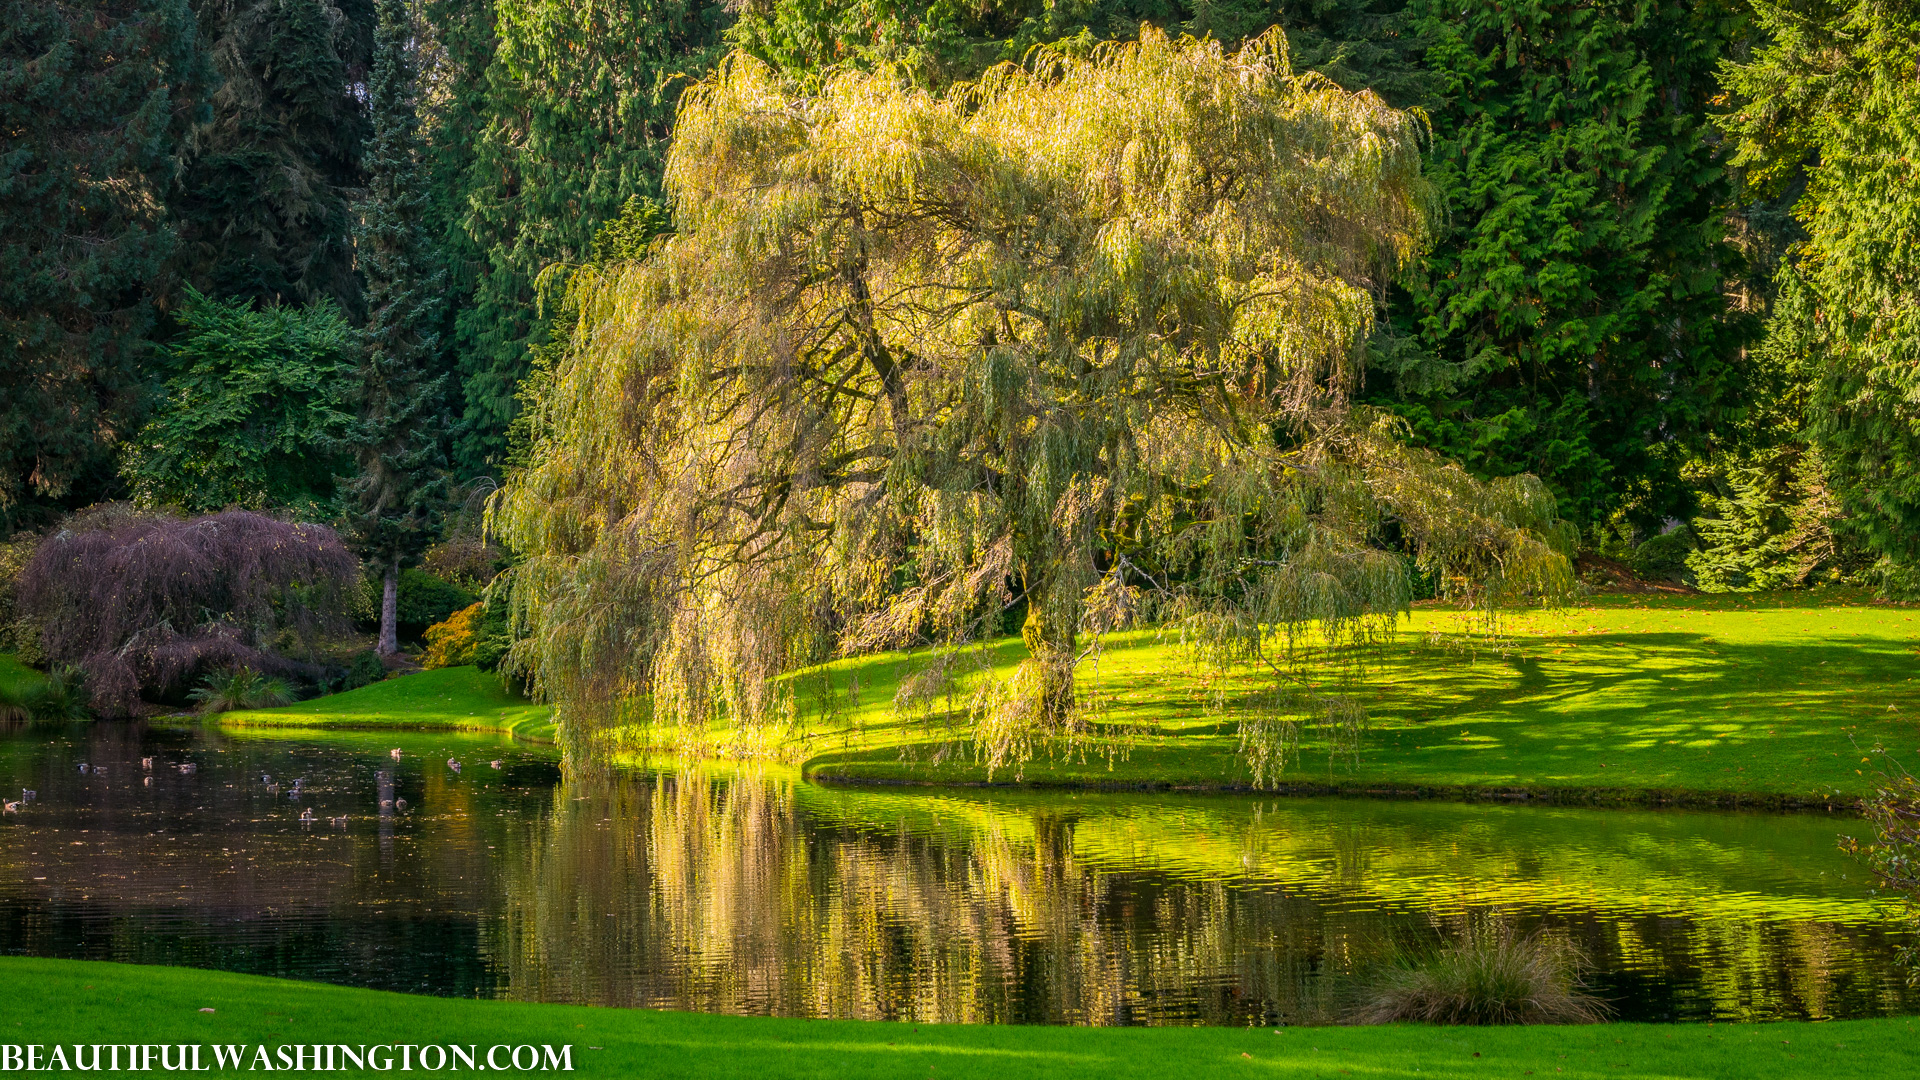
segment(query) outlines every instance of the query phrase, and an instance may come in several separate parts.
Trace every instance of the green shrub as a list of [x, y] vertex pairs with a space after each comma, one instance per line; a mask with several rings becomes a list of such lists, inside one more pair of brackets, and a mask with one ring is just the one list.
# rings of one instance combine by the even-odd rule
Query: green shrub
[[1679, 581], [1686, 575], [1688, 558], [1695, 548], [1690, 534], [1683, 528], [1677, 528], [1672, 531], [1650, 538], [1634, 547], [1631, 565], [1635, 574], [1642, 579], [1660, 581]]
[[376, 652], [370, 648], [354, 654], [349, 663], [345, 684], [342, 689], [354, 689], [383, 680], [387, 675], [387, 669]]
[[56, 664], [49, 669], [42, 683], [26, 692], [27, 707], [32, 719], [44, 721], [74, 721], [92, 719], [91, 697], [85, 684], [85, 674], [78, 666], [67, 664]]
[[212, 714], [244, 709], [266, 708], [292, 703], [293, 696], [286, 683], [278, 679], [265, 678], [251, 669], [242, 667], [208, 676], [200, 687], [191, 692], [190, 697], [202, 714]]
[[1460, 942], [1427, 957], [1392, 969], [1379, 982], [1369, 1000], [1353, 1017], [1354, 1023], [1375, 1024], [1405, 1021], [1463, 1025], [1592, 1023], [1605, 1019], [1605, 1004], [1587, 992], [1580, 978], [1585, 959], [1570, 942], [1540, 934], [1520, 938], [1502, 926], [1481, 926], [1470, 929]]
[[496, 671], [511, 642], [506, 617], [497, 604], [491, 609], [484, 602], [471, 605], [424, 631], [428, 649], [421, 662], [427, 668], [473, 665], [484, 671]]
[[[1687, 560], [1700, 588], [1708, 592], [1779, 589], [1857, 580], [1865, 576], [1871, 560], [1847, 535], [1839, 502], [1828, 486], [1825, 465], [1816, 450], [1790, 443], [1740, 459], [1730, 459], [1703, 473], [1702, 515], [1692, 523], [1703, 543]], [[1888, 580], [1889, 592], [1899, 584]]]
[[466, 589], [423, 570], [409, 569], [400, 574], [397, 593], [398, 622], [405, 625], [426, 626], [444, 621], [453, 614], [473, 604], [478, 598]]

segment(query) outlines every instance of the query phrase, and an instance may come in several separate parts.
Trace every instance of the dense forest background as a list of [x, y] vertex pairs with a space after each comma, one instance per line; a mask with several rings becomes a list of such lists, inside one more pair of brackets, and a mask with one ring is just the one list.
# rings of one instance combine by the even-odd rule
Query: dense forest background
[[1296, 67], [1425, 113], [1440, 228], [1426, 258], [1383, 293], [1360, 398], [1403, 419], [1408, 437], [1489, 478], [1529, 472], [1543, 479], [1589, 552], [1642, 574], [1726, 590], [1869, 578], [1891, 596], [1920, 590], [1920, 316], [1914, 303], [1917, 20], [1911, 3], [1615, 0], [982, 0], [968, 4], [837, 0], [5, 0], [0, 74], [0, 536], [44, 529], [78, 508], [116, 499], [198, 513], [243, 506], [332, 524], [389, 582], [452, 531], [474, 529], [474, 507], [526, 454], [521, 410], [567, 344], [569, 272], [626, 255], [673, 224], [659, 177], [680, 93], [739, 48], [811, 86], [842, 67], [885, 68], [937, 90], [1049, 44], [1073, 53], [1137, 35], [1142, 24], [1236, 42], [1282, 26]]

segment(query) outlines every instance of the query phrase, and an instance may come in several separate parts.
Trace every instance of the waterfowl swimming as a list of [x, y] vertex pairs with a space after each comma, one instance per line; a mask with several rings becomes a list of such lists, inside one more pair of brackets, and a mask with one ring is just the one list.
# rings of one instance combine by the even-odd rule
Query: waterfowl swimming
[[154, 758], [150, 757], [143, 757], [141, 761], [143, 769], [150, 771], [153, 767]]
[[381, 799], [379, 805], [382, 810], [388, 810], [394, 808], [395, 804], [394, 800], [388, 799]]
[[335, 828], [344, 828], [348, 822], [348, 818], [345, 814], [337, 817], [331, 817], [328, 819], [331, 826]]
[[408, 805], [407, 800], [400, 798], [394, 801], [394, 806], [396, 810], [405, 811]]
[[503, 762], [499, 759], [495, 759], [490, 762], [491, 767], [496, 770], [499, 770], [503, 768]]
[[390, 757], [395, 760], [399, 760], [402, 756], [402, 751], [398, 748], [394, 748], [390, 750]]
[[37, 791], [32, 789], [26, 789], [22, 788], [22, 802], [31, 802], [37, 800]]
[[311, 808], [305, 808], [298, 819], [303, 823], [311, 823], [315, 820], [315, 816]]
[[197, 771], [197, 764], [190, 762], [185, 762], [177, 766], [179, 772], [183, 774], [190, 774]]
[[455, 773], [459, 773], [462, 768], [461, 764], [455, 759], [450, 757], [447, 762], [448, 767]]
[[17, 801], [7, 801], [0, 804], [0, 811], [8, 814], [17, 813], [21, 804]]
[[281, 787], [277, 784], [269, 783], [266, 787], [266, 790], [269, 795], [277, 795]]
[[89, 772], [89, 765], [85, 763], [80, 763], [78, 767], [80, 775], [87, 775]]

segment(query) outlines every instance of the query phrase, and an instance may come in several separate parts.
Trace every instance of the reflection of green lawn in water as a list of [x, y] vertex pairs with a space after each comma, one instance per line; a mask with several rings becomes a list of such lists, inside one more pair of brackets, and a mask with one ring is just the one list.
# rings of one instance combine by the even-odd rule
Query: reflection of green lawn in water
[[[1764, 596], [1602, 597], [1581, 608], [1513, 617], [1506, 623], [1507, 651], [1473, 655], [1432, 644], [1428, 635], [1456, 638], [1463, 623], [1456, 614], [1423, 608], [1403, 628], [1363, 694], [1373, 720], [1356, 763], [1330, 761], [1324, 745], [1312, 743], [1279, 783], [1347, 789], [1583, 789], [1595, 792], [1697, 792], [1818, 799], [1870, 791], [1874, 768], [1854, 746], [1915, 752], [1920, 701], [1913, 682], [1920, 613], [1911, 609], [1825, 602], [1805, 593]], [[1235, 752], [1237, 738], [1208, 709], [1216, 689], [1230, 700], [1248, 684], [1233, 678], [1211, 687], [1176, 646], [1138, 632], [1119, 636], [1080, 672], [1084, 683], [1111, 701], [1110, 720], [1137, 733], [1127, 738], [1094, 738], [1072, 752], [1045, 752], [993, 779], [1080, 783], [1246, 784], [1249, 774]], [[892, 654], [834, 663], [829, 669], [838, 713], [822, 719], [820, 671], [804, 674], [801, 708], [809, 772], [846, 779], [978, 781], [988, 777], [960, 743], [936, 765], [942, 742], [894, 715], [892, 704], [900, 679], [928, 659]], [[1004, 675], [1021, 654], [1016, 640], [996, 645], [995, 670]]]
[[569, 1044], [575, 1073], [596, 1077], [900, 1078], [1163, 1077], [1172, 1072], [1202, 1076], [1426, 1078], [1508, 1076], [1691, 1078], [1903, 1077], [1912, 1074], [1913, 1018], [1736, 1026], [1607, 1025], [1567, 1028], [1212, 1028], [1100, 1029], [1036, 1026], [945, 1025], [753, 1018], [416, 997], [204, 971], [4, 957], [0, 977], [18, 992], [9, 995], [10, 1043], [97, 1043], [188, 1044], [255, 1045], [421, 1043], [493, 1046]]
[[1445, 913], [1490, 906], [1555, 911], [1754, 920], [1813, 920], [1866, 926], [1884, 923], [1864, 868], [1837, 849], [1837, 835], [1867, 828], [1858, 818], [1699, 811], [1583, 810], [1428, 802], [1360, 802], [1346, 800], [1051, 793], [881, 792], [802, 785], [796, 787], [799, 805], [815, 816], [852, 825], [977, 844], [988, 835], [1030, 848], [1041, 832], [1069, 837], [1072, 857], [1105, 870], [1158, 872], [1195, 880], [1235, 881]]

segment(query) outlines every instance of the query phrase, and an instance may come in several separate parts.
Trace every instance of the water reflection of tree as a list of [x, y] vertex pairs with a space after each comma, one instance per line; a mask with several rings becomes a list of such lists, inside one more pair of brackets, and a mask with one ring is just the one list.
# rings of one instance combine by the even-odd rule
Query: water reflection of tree
[[[1076, 808], [1040, 805], [953, 822], [818, 815], [787, 780], [746, 773], [722, 779], [693, 772], [646, 781], [577, 778], [555, 790], [551, 816], [529, 829], [529, 857], [508, 860], [499, 957], [513, 997], [739, 1013], [962, 1021], [1226, 1023], [1297, 1022], [1333, 1015], [1391, 951], [1431, 945], [1471, 914], [1504, 909], [1466, 895], [1446, 910], [1418, 911], [1342, 901], [1341, 889], [1367, 877], [1378, 838], [1348, 837], [1315, 889], [1163, 874], [1144, 846], [1136, 870], [1116, 868], [1110, 844], [1097, 863], [1075, 852], [1075, 837], [1087, 825]], [[1659, 1001], [1679, 1015], [1824, 1015], [1839, 994], [1870, 1010], [1899, 1010], [1903, 993], [1859, 960], [1877, 931], [1817, 924], [1648, 916], [1540, 915], [1514, 909], [1521, 930], [1544, 925], [1574, 938], [1611, 973], [1602, 985]], [[1255, 816], [1241, 841], [1253, 866], [1282, 824]]]

